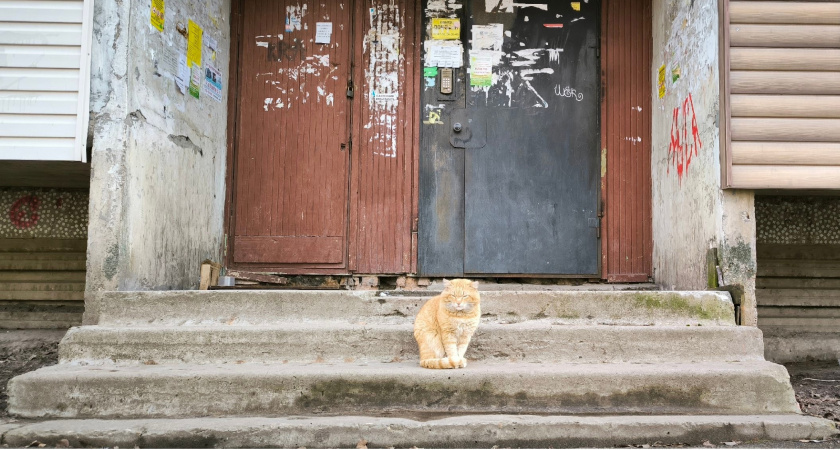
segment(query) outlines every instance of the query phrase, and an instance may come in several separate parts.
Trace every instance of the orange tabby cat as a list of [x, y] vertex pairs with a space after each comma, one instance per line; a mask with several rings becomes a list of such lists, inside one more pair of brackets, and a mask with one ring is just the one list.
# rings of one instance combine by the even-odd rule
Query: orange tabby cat
[[445, 288], [441, 294], [427, 301], [417, 315], [414, 325], [414, 336], [419, 346], [420, 364], [423, 368], [440, 369], [461, 368], [466, 367], [467, 362], [464, 356], [473, 334], [478, 327], [481, 315], [479, 294], [477, 290], [478, 282], [462, 279], [444, 280]]

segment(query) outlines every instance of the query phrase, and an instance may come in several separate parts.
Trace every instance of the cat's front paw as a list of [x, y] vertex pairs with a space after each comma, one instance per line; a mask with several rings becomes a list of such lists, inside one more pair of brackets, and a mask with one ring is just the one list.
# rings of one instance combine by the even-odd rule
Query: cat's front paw
[[466, 368], [467, 364], [467, 360], [465, 358], [461, 358], [460, 361], [460, 368]]
[[453, 358], [449, 358], [451, 363], [454, 368], [465, 368], [467, 364], [467, 362], [465, 358], [457, 357]]

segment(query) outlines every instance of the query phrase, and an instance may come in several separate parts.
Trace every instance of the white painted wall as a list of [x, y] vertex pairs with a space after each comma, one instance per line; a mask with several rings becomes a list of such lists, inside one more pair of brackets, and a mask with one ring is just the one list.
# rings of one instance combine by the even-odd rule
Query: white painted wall
[[90, 71], [90, 52], [93, 0], [0, 0], [0, 160], [45, 160], [86, 161]]

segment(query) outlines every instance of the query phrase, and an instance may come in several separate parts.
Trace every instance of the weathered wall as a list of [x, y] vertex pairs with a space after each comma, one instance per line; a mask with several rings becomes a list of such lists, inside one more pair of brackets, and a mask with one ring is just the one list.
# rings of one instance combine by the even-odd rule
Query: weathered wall
[[[163, 32], [150, 24], [150, 0], [127, 0], [120, 2], [96, 2], [92, 63], [91, 112], [94, 134], [92, 164], [87, 291], [188, 288], [197, 286], [200, 262], [205, 258], [220, 259], [223, 235], [224, 170], [226, 150], [227, 93], [229, 46], [230, 0], [166, 0]], [[203, 71], [199, 98], [180, 92], [174, 79], [178, 72], [178, 54], [187, 54], [188, 20], [194, 21], [203, 29], [202, 70], [210, 63], [222, 73], [222, 101], [213, 100], [205, 91]], [[215, 53], [208, 46], [210, 38], [218, 43]]]
[[[652, 152], [654, 276], [658, 283], [674, 289], [703, 289], [707, 287], [706, 253], [709, 248], [718, 248], [725, 283], [744, 286], [746, 307], [742, 320], [748, 324], [754, 324], [755, 234], [753, 192], [721, 191], [720, 186], [720, 132], [718, 34], [718, 5], [716, 0], [653, 0], [653, 78], [651, 82], [654, 108], [653, 113]], [[664, 65], [664, 81], [660, 86], [660, 69]]]

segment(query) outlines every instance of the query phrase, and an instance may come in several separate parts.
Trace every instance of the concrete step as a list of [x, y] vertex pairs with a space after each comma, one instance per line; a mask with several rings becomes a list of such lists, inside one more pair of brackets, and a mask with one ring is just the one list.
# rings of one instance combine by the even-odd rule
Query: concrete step
[[0, 290], [0, 300], [5, 301], [84, 301], [84, 290], [60, 290], [50, 291], [34, 290], [30, 291], [22, 290]]
[[537, 414], [758, 414], [799, 412], [785, 367], [771, 363], [752, 361], [744, 363], [662, 364], [552, 364], [476, 362], [461, 370], [432, 370], [420, 368], [415, 362], [356, 364], [269, 364], [98, 366], [55, 365], [13, 378], [8, 385], [9, 413], [25, 417], [86, 418], [176, 417], [329, 414], [377, 414], [448, 413], [475, 414], [498, 413]]
[[54, 260], [22, 259], [0, 260], [0, 270], [27, 271], [82, 271], [86, 270], [86, 262], [84, 259], [80, 260]]
[[801, 362], [811, 360], [822, 360], [829, 361], [840, 360], [840, 335], [837, 331], [840, 327], [834, 327], [833, 331], [813, 332], [807, 328], [793, 331], [783, 328], [768, 327], [765, 331], [765, 356], [767, 360], [779, 363]]
[[137, 448], [353, 448], [361, 441], [366, 441], [369, 448], [569, 448], [592, 447], [602, 448], [636, 446], [655, 443], [700, 445], [705, 441], [715, 442], [790, 441], [824, 439], [836, 434], [837, 430], [829, 420], [799, 415], [725, 416], [553, 416], [502, 415], [473, 415], [425, 420], [358, 416], [270, 418], [266, 417], [114, 420], [56, 420], [37, 423], [9, 423], [2, 437], [4, 444], [21, 449], [36, 440], [53, 448], [66, 438], [70, 447]]
[[[428, 297], [384, 295], [369, 291], [289, 291], [169, 291], [139, 292], [107, 292], [92, 296], [87, 306], [91, 318], [101, 325], [144, 325], [166, 326], [187, 324], [206, 325], [233, 323], [244, 324], [270, 324], [278, 321], [317, 320], [341, 320], [351, 322], [371, 322], [410, 323]], [[481, 293], [483, 317], [511, 323], [537, 319], [552, 319], [560, 323], [585, 325], [596, 324], [625, 325], [735, 325], [733, 305], [728, 294], [708, 291], [568, 291], [489, 291]]]
[[6, 283], [9, 282], [42, 282], [46, 283], [53, 282], [72, 282], [85, 283], [86, 272], [82, 271], [58, 271], [54, 272], [46, 271], [0, 271], [0, 282]]
[[[343, 362], [348, 360], [382, 362], [419, 360], [412, 324], [376, 324], [327, 321], [311, 321], [252, 326], [248, 325], [153, 327], [88, 326], [71, 329], [61, 343], [60, 354], [62, 362], [137, 364], [152, 361], [162, 364], [187, 362], [194, 364], [246, 362]], [[512, 324], [482, 323], [475, 335], [467, 353], [467, 359], [483, 361], [582, 363], [616, 362], [639, 363], [725, 361], [763, 361], [762, 333], [755, 327], [697, 326], [606, 326], [554, 325], [549, 318]]]

